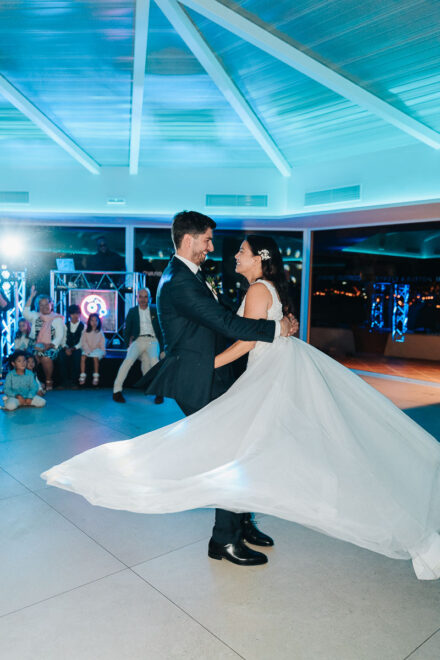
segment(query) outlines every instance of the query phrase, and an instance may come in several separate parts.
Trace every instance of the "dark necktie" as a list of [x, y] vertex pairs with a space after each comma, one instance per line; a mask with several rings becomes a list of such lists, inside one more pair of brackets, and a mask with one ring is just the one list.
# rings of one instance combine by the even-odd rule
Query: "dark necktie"
[[200, 269], [199, 269], [196, 274], [196, 276], [206, 287], [206, 279], [204, 274], [202, 270]]

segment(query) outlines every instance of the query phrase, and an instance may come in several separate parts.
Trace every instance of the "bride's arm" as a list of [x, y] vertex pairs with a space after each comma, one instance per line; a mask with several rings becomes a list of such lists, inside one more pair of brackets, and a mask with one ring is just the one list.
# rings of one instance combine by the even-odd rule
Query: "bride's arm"
[[[256, 283], [250, 287], [247, 293], [243, 317], [247, 318], [258, 319], [267, 319], [267, 312], [272, 302], [272, 298], [267, 288], [264, 284]], [[256, 343], [255, 341], [245, 341], [239, 340], [233, 344], [224, 351], [215, 357], [214, 367], [218, 368], [230, 363], [238, 359], [253, 349]]]

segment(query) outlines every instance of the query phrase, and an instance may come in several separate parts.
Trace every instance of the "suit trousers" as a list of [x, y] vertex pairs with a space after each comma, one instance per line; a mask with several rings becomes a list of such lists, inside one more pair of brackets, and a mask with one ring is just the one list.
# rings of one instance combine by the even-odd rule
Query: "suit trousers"
[[[224, 545], [231, 543], [235, 543], [240, 539], [242, 532], [242, 524], [246, 518], [251, 515], [247, 513], [235, 513], [227, 510], [219, 509], [215, 509], [215, 523], [212, 532], [212, 539], [219, 544]], [[198, 410], [176, 401], [179, 406], [185, 415], [188, 416], [196, 412]]]
[[141, 366], [142, 374], [145, 375], [159, 360], [159, 343], [156, 338], [148, 336], [140, 336], [132, 342], [128, 349], [126, 357], [120, 367], [114, 383], [113, 393], [121, 392], [126, 378], [132, 366], [138, 358], [141, 360]]
[[61, 384], [65, 386], [68, 383], [70, 375], [70, 379], [73, 383], [77, 383], [80, 372], [81, 349], [75, 348], [70, 356], [65, 353], [65, 349], [63, 347], [58, 354], [58, 360]]

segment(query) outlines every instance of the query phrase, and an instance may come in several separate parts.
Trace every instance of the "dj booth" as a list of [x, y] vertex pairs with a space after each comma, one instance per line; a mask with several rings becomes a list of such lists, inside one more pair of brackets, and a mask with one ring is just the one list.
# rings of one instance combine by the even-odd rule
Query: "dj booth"
[[139, 290], [145, 287], [145, 277], [144, 273], [115, 271], [100, 272], [96, 271], [71, 271], [51, 270], [50, 275], [50, 292], [54, 305], [54, 310], [67, 318], [67, 310], [70, 304], [77, 304], [81, 311], [81, 320], [86, 324], [90, 314], [95, 313], [99, 315], [102, 325], [102, 330], [105, 334], [108, 353], [119, 353], [124, 347], [124, 340], [123, 333], [125, 318], [129, 309], [137, 304], [137, 295]]

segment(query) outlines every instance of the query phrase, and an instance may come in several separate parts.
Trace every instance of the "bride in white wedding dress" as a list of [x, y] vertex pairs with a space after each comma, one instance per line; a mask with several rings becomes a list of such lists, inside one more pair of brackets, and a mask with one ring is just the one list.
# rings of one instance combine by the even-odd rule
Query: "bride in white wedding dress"
[[[107, 443], [78, 455], [42, 474], [47, 483], [80, 494], [94, 505], [145, 513], [166, 513], [201, 507], [215, 507], [239, 512], [256, 511], [284, 518], [393, 558], [411, 559], [418, 579], [440, 578], [440, 444], [392, 403], [357, 376], [312, 346], [294, 338], [278, 338], [272, 343], [238, 341], [216, 358], [216, 368], [250, 352], [247, 370], [226, 393], [196, 413], [176, 423], [130, 440]], [[251, 317], [279, 320], [288, 309], [281, 258], [276, 244], [269, 237], [249, 237], [242, 245], [237, 256], [237, 272], [244, 274], [252, 284], [238, 314]]]

